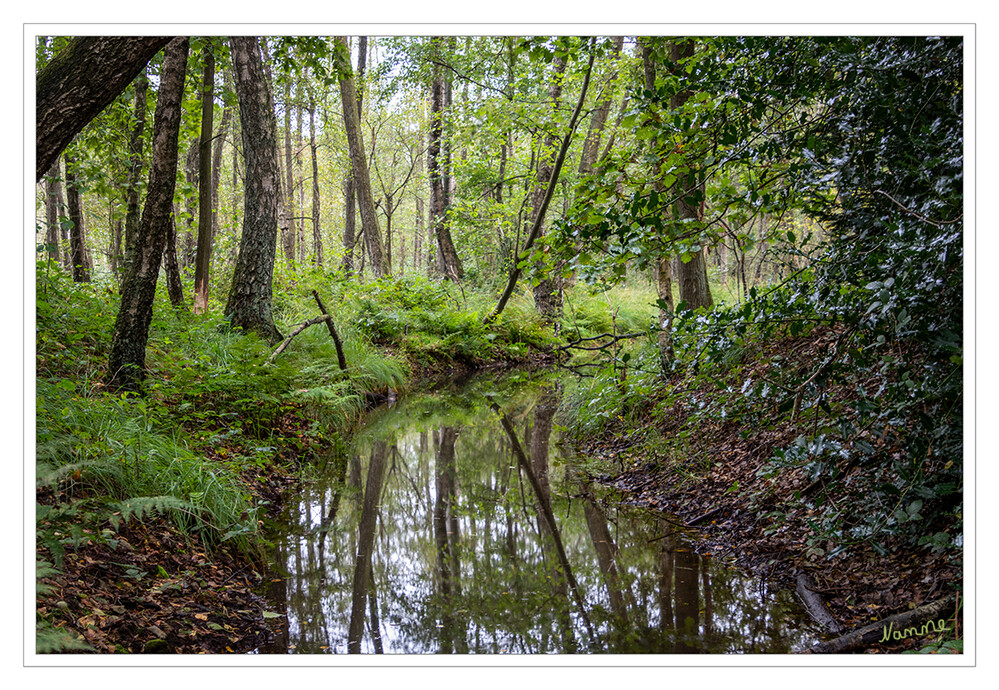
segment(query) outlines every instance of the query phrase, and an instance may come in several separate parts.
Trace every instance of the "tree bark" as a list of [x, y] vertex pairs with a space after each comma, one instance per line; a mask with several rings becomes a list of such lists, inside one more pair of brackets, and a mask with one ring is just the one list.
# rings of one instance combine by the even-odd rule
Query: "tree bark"
[[278, 203], [281, 193], [276, 123], [270, 87], [265, 78], [259, 44], [255, 37], [230, 37], [235, 83], [240, 106], [240, 118], [245, 161], [245, 181], [243, 230], [232, 283], [225, 312], [234, 327], [254, 332], [271, 342], [279, 340], [281, 336], [273, 321], [272, 310], [272, 282], [278, 230]]
[[169, 227], [177, 167], [179, 132], [189, 39], [181, 37], [170, 42], [165, 49], [154, 121], [151, 168], [146, 199], [136, 244], [127, 266], [121, 289], [121, 305], [116, 319], [109, 358], [108, 385], [113, 390], [138, 390], [144, 374], [145, 352], [158, 274]]
[[193, 312], [197, 314], [207, 310], [208, 300], [210, 264], [213, 239], [214, 200], [212, 190], [212, 144], [214, 100], [214, 79], [215, 61], [211, 46], [207, 44], [203, 51], [204, 63], [202, 86], [202, 114], [199, 153], [199, 218], [198, 237], [195, 264]]
[[[387, 275], [380, 229], [378, 223], [371, 187], [368, 165], [365, 153], [358, 115], [357, 96], [353, 77], [342, 71], [339, 79], [342, 102], [343, 117], [354, 176], [358, 205], [360, 212], [365, 244], [373, 275], [377, 278]], [[345, 37], [337, 37], [337, 41], [346, 49]]]
[[156, 52], [169, 41], [170, 37], [145, 36], [139, 37], [110, 37], [89, 36], [75, 38], [40, 71], [36, 79], [36, 183], [42, 177], [77, 134], [125, 89], [146, 65]]

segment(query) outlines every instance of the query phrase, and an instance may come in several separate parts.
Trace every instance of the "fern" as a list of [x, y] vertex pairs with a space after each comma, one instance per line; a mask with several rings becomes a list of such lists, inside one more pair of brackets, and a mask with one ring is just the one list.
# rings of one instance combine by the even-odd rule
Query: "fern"
[[196, 515], [198, 509], [192, 503], [175, 497], [165, 496], [135, 497], [110, 504], [113, 512], [109, 517], [110, 525], [117, 531], [120, 523], [134, 519], [141, 522], [150, 515], [163, 515], [173, 510], [188, 515]]
[[36, 628], [36, 653], [41, 654], [81, 651], [94, 652], [93, 648], [83, 640], [69, 632], [54, 626], [48, 621], [40, 620]]

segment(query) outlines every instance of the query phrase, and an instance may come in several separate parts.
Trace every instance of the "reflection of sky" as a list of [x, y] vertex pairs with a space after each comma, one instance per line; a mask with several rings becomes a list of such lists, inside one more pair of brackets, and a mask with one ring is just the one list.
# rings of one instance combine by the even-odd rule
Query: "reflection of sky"
[[[385, 428], [389, 442], [372, 559], [381, 639], [385, 653], [431, 653], [440, 651], [449, 614], [469, 652], [556, 653], [574, 650], [565, 645], [570, 637], [579, 652], [674, 652], [675, 636], [660, 630], [660, 551], [666, 524], [634, 511], [612, 511], [605, 516], [610, 533], [620, 550], [616, 561], [627, 604], [628, 624], [622, 625], [612, 616], [610, 598], [583, 512], [580, 486], [567, 484], [565, 464], [552, 443], [550, 453], [553, 512], [597, 640], [588, 648], [585, 622], [566, 591], [552, 585], [560, 579], [553, 550], [544, 548], [538, 534], [536, 500], [526, 476], [520, 476], [497, 416], [483, 406], [478, 415], [463, 414], [455, 449], [460, 572], [450, 604], [441, 598], [432, 515], [436, 501], [434, 430], [448, 420], [415, 413], [409, 418], [403, 406], [384, 415], [359, 448], [362, 483], [366, 482], [372, 437]], [[300, 502], [288, 511], [296, 517], [285, 535], [275, 537], [285, 555], [289, 642], [298, 653], [346, 652], [363, 487], [342, 493], [336, 518], [325, 539], [320, 561], [319, 534], [336, 492], [334, 471], [329, 480], [302, 494]], [[785, 653], [808, 642], [812, 631], [790, 593], [771, 593], [760, 583], [709, 561], [712, 596], [711, 635], [705, 636], [704, 559], [698, 559], [699, 635], [691, 644], [704, 651]], [[368, 615], [361, 647], [364, 653], [375, 652]], [[421, 452], [420, 429], [411, 418], [420, 418], [426, 434], [425, 450]], [[530, 415], [521, 415], [513, 420], [520, 436]], [[511, 542], [517, 557], [514, 565], [508, 556]], [[672, 609], [678, 609], [674, 584]]]

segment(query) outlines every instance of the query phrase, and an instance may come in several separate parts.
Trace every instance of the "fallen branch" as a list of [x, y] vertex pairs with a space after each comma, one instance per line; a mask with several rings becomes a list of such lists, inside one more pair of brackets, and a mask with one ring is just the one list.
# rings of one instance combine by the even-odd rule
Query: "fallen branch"
[[689, 527], [696, 525], [705, 520], [717, 514], [721, 511], [724, 510], [725, 506], [720, 506], [694, 518], [686, 523], [686, 526]]
[[817, 593], [815, 584], [807, 574], [802, 573], [797, 576], [796, 590], [810, 616], [815, 620], [833, 633], [839, 633], [843, 631], [843, 627], [831, 614], [821, 596]]
[[912, 610], [897, 614], [854, 630], [838, 638], [814, 645], [806, 653], [822, 654], [850, 652], [859, 650], [881, 642], [893, 642], [910, 637], [942, 632], [945, 628], [947, 619], [954, 613], [957, 596], [953, 594], [945, 598]]
[[[607, 333], [591, 337], [581, 338], [556, 348], [558, 350], [576, 349], [583, 350], [600, 350], [610, 346], [620, 340], [633, 338], [647, 335], [647, 333], [639, 332], [619, 335]], [[612, 338], [607, 343], [594, 347], [579, 346], [581, 342], [596, 340], [607, 337]]]
[[[326, 322], [330, 335], [333, 340], [337, 354], [339, 368], [343, 371], [347, 370], [347, 365], [345, 355], [343, 350], [342, 343], [331, 317]], [[320, 311], [325, 316], [329, 316], [328, 312], [319, 295], [316, 290], [311, 290]]]
[[332, 321], [332, 317], [327, 314], [316, 318], [310, 319], [297, 325], [281, 343], [269, 357], [266, 361], [266, 364], [271, 364], [288, 346], [293, 338], [310, 326], [315, 325], [319, 323]]

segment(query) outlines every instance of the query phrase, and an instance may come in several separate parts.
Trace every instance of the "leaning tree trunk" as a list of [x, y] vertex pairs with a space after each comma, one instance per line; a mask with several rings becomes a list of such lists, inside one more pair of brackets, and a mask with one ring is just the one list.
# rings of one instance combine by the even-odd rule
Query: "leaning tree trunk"
[[[343, 116], [353, 172], [365, 243], [372, 271], [377, 279], [387, 275], [381, 236], [372, 193], [367, 159], [365, 154], [358, 114], [356, 89], [353, 78], [341, 73], [340, 84]], [[346, 46], [345, 36], [336, 38], [342, 46]]]
[[181, 37], [170, 42], [165, 49], [154, 121], [151, 168], [146, 199], [136, 245], [128, 263], [121, 287], [121, 304], [115, 323], [109, 360], [108, 386], [114, 390], [137, 390], [144, 374], [145, 351], [161, 260], [168, 232], [177, 171], [178, 143], [189, 39]]
[[169, 41], [170, 37], [145, 36], [137, 37], [113, 37], [87, 36], [74, 39], [39, 72], [36, 81], [36, 182], [40, 180], [77, 133], [119, 95], [146, 65], [156, 52]]
[[278, 204], [281, 192], [276, 122], [270, 88], [265, 78], [259, 44], [255, 37], [230, 37], [236, 89], [240, 107], [240, 118], [245, 161], [245, 181], [243, 230], [232, 283], [225, 311], [233, 327], [254, 332], [273, 343], [282, 337], [272, 320], [272, 282], [278, 230]]
[[[533, 291], [537, 309], [544, 321], [551, 324], [557, 329], [562, 312], [562, 280], [557, 266], [552, 275], [541, 277]], [[537, 219], [549, 184], [553, 182], [554, 158], [556, 154], [558, 140], [553, 130], [548, 132], [539, 145], [537, 180], [532, 199], [531, 223]], [[556, 58], [555, 69], [548, 92], [553, 119], [556, 117], [559, 109], [566, 64], [565, 57]], [[537, 237], [544, 237], [543, 224]]]

